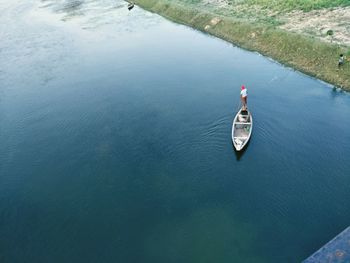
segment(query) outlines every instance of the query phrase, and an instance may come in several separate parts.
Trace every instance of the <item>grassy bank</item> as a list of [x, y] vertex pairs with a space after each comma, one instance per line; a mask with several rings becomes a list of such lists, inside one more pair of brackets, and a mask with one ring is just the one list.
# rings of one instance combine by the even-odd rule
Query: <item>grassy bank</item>
[[[289, 66], [350, 91], [350, 66], [347, 62], [342, 69], [338, 71], [337, 62], [340, 53], [348, 54], [348, 47], [331, 44], [320, 41], [314, 38], [291, 32], [279, 29], [274, 25], [274, 21], [270, 22], [264, 22], [254, 19], [239, 19], [233, 14], [223, 13], [221, 8], [204, 8], [200, 3], [196, 4], [194, 0], [171, 1], [163, 0], [134, 0], [136, 4], [145, 9], [159, 14], [175, 22], [187, 25], [199, 30], [221, 38], [246, 49], [259, 52]], [[253, 4], [257, 2], [268, 4], [270, 1], [262, 0], [248, 0]], [[294, 3], [298, 1], [281, 1], [287, 8], [291, 7], [285, 3]], [[317, 3], [324, 5], [331, 2], [324, 0]], [[281, 6], [274, 7], [281, 10]], [[308, 5], [303, 8], [310, 8]], [[300, 0], [299, 3], [304, 2]]]
[[[275, 1], [267, 0], [247, 0], [244, 2], [248, 5], [256, 5], [271, 9], [283, 11], [288, 10], [300, 10], [307, 11], [324, 8], [340, 7], [349, 6], [350, 2], [347, 0], [273, 0]], [[232, 5], [240, 1], [239, 0], [231, 0], [229, 1]]]

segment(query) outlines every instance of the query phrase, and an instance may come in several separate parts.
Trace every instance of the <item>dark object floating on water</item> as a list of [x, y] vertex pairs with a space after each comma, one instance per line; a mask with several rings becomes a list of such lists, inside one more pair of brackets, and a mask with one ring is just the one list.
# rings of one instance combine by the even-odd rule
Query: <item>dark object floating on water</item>
[[133, 3], [129, 3], [128, 5], [128, 9], [129, 11], [134, 8], [134, 4]]

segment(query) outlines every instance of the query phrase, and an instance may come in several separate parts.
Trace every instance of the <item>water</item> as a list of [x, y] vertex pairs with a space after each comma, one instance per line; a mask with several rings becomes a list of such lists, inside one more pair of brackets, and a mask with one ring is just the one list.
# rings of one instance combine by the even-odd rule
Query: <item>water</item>
[[[277, 64], [257, 54], [242, 50], [223, 41], [170, 22], [136, 7], [129, 13], [126, 2], [105, 0], [95, 1], [9, 1], [1, 0], [0, 5], [1, 38], [0, 47], [0, 262], [280, 262], [300, 262], [349, 225], [350, 175], [350, 96], [323, 83]], [[240, 84], [246, 84], [249, 94], [248, 104], [255, 120], [253, 135], [246, 151], [242, 154], [235, 154], [230, 137], [231, 125], [238, 103]]]

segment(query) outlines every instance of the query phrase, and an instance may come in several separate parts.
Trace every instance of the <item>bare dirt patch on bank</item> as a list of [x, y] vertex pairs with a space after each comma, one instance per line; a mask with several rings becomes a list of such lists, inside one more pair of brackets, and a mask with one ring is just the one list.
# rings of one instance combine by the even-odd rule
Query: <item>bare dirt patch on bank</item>
[[255, 1], [251, 0], [247, 1], [231, 0], [201, 0], [197, 1], [185, 0], [177, 0], [180, 2], [184, 1], [192, 3], [192, 5], [203, 8], [209, 11], [225, 16], [252, 22], [269, 24], [286, 31], [299, 33], [303, 35], [314, 37], [328, 43], [337, 44], [350, 47], [350, 6], [332, 7], [310, 10], [303, 10], [301, 5], [300, 7], [291, 11], [291, 9], [285, 9], [282, 4], [277, 1], [277, 4], [267, 4], [262, 0]]
[[[290, 12], [282, 16], [280, 19], [286, 22], [279, 28], [286, 30], [317, 37], [323, 41], [343, 45], [350, 46], [350, 7], [341, 7], [343, 8], [338, 8], [315, 10], [309, 12], [297, 11]], [[333, 33], [333, 35], [326, 34], [330, 29]]]

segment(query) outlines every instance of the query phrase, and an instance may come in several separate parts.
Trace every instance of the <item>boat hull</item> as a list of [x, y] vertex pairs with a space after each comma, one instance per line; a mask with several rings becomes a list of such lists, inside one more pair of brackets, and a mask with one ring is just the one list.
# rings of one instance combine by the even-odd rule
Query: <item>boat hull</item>
[[253, 123], [253, 119], [251, 114], [248, 110], [244, 110], [241, 108], [237, 113], [233, 121], [232, 128], [232, 134], [231, 134], [234, 147], [236, 151], [242, 151], [248, 143], [250, 139], [252, 133]]

